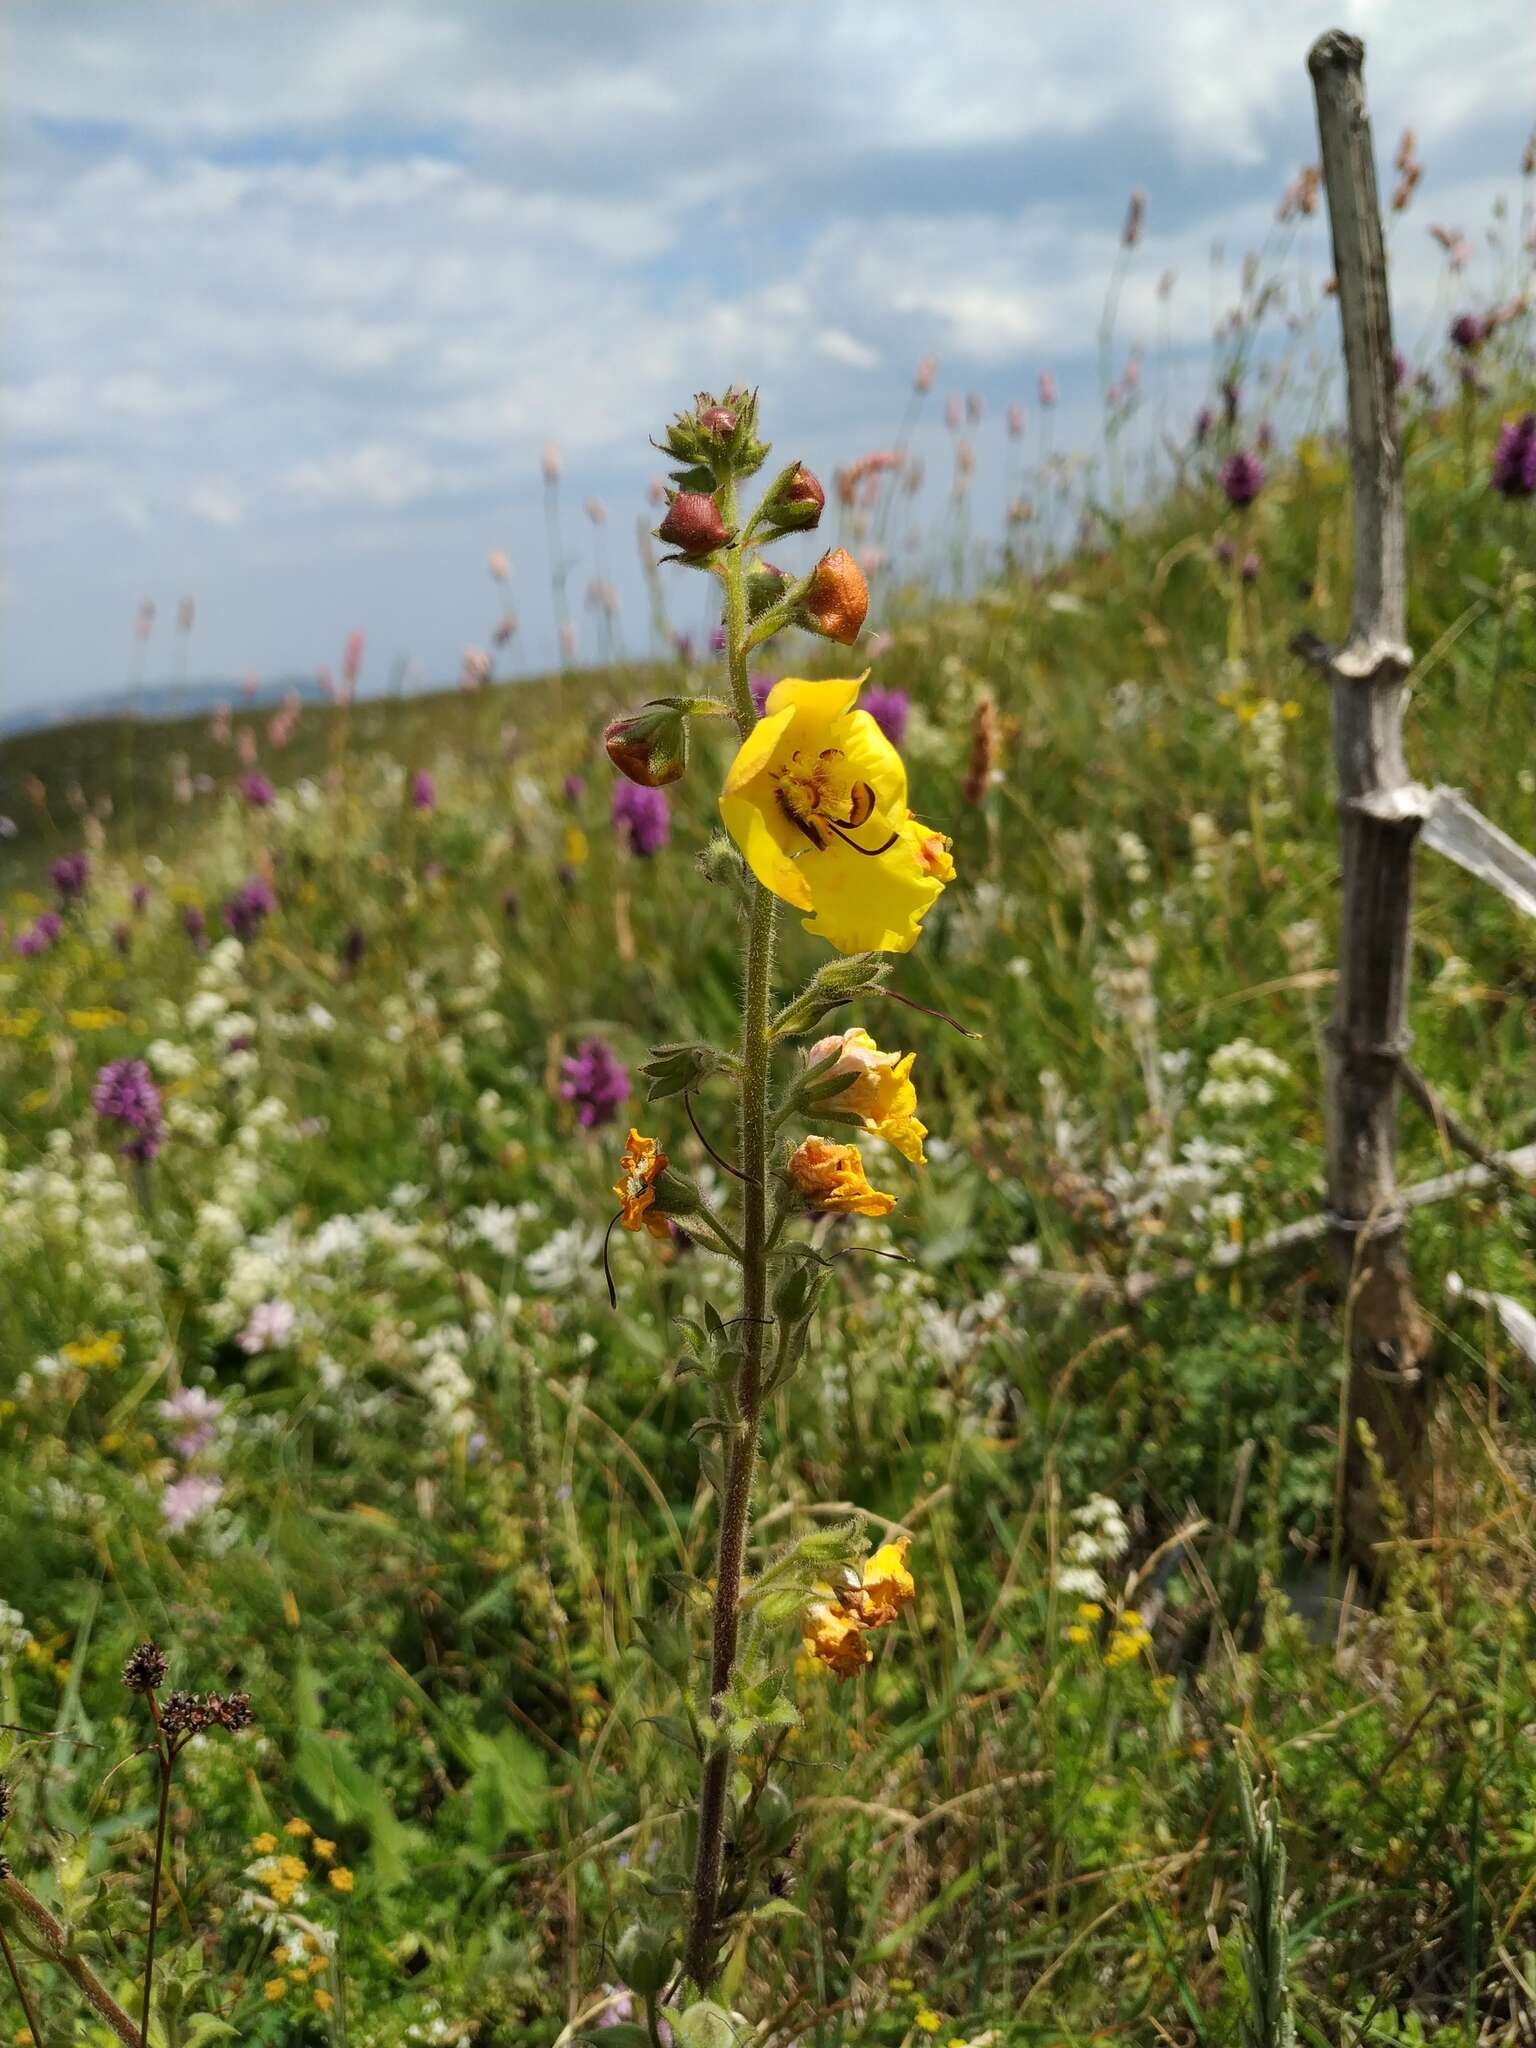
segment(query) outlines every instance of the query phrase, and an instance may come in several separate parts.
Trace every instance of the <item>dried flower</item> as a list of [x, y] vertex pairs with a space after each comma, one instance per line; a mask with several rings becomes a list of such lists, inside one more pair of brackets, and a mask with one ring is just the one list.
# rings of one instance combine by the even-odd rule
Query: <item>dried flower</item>
[[858, 1147], [813, 1135], [806, 1138], [790, 1157], [788, 1168], [790, 1178], [810, 1209], [826, 1213], [862, 1215], [877, 1218], [888, 1216], [897, 1204], [894, 1195], [875, 1189], [868, 1180]]
[[1140, 188], [1134, 188], [1130, 195], [1122, 231], [1122, 244], [1126, 249], [1134, 248], [1139, 241], [1144, 229], [1146, 214], [1146, 193]]
[[656, 1184], [669, 1163], [655, 1140], [643, 1136], [631, 1127], [628, 1143], [621, 1158], [619, 1179], [612, 1188], [621, 1205], [619, 1219], [625, 1229], [632, 1232], [642, 1229], [658, 1238], [669, 1236], [668, 1218], [655, 1209]]
[[995, 704], [990, 692], [983, 692], [977, 703], [973, 719], [966, 776], [962, 788], [963, 799], [972, 806], [981, 803], [992, 787], [996, 770], [997, 738], [997, 724]]
[[139, 1644], [128, 1656], [122, 1669], [122, 1683], [130, 1692], [145, 1693], [157, 1691], [164, 1682], [168, 1669], [168, 1660], [164, 1651], [151, 1640]]

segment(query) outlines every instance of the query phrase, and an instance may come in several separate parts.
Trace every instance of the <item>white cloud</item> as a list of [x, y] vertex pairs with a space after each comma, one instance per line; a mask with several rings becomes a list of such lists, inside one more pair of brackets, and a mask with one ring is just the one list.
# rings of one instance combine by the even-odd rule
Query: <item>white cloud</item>
[[245, 495], [227, 479], [208, 478], [195, 481], [188, 490], [187, 507], [194, 517], [214, 527], [233, 528], [242, 524], [245, 514]]
[[831, 360], [857, 370], [870, 370], [878, 367], [881, 360], [879, 352], [839, 327], [827, 327], [816, 334], [813, 345], [819, 353]]
[[393, 511], [423, 498], [453, 490], [461, 479], [452, 472], [424, 460], [399, 445], [371, 444], [303, 461], [290, 468], [280, 480], [283, 488], [306, 502], [319, 506], [362, 504]]

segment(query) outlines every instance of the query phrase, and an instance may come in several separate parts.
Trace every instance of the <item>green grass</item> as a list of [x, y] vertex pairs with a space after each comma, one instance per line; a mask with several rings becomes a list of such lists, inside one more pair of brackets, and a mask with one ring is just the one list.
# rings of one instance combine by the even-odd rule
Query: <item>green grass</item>
[[[613, 1950], [629, 1922], [676, 1923], [696, 1779], [678, 1682], [700, 1650], [715, 1508], [690, 1430], [705, 1408], [673, 1320], [725, 1295], [702, 1252], [615, 1243], [616, 1314], [594, 1260], [625, 1126], [582, 1133], [555, 1091], [561, 1053], [596, 1031], [634, 1068], [657, 1040], [731, 1036], [738, 1001], [732, 896], [697, 870], [726, 754], [707, 734], [674, 798], [673, 842], [647, 862], [614, 843], [601, 722], [661, 686], [657, 670], [303, 715], [269, 813], [239, 803], [236, 758], [203, 728], [90, 726], [4, 743], [0, 772], [47, 785], [0, 853], [12, 932], [44, 906], [50, 858], [89, 845], [92, 891], [50, 951], [0, 966], [0, 1600], [0, 1756], [15, 1798], [4, 1847], [19, 1875], [89, 1936], [95, 1968], [130, 2007], [142, 1950], [154, 1785], [117, 1665], [142, 1635], [167, 1646], [176, 1684], [250, 1690], [256, 1730], [198, 1743], [179, 1766], [162, 1942], [168, 2039], [196, 2045], [217, 2013], [247, 2042], [553, 2042], [622, 1976]], [[854, 1515], [910, 1528], [919, 1600], [847, 1685], [783, 1652], [799, 1723], [773, 1738], [776, 1789], [737, 1821], [763, 1879], [725, 1994], [773, 2042], [1229, 2043], [1241, 2037], [1244, 1845], [1233, 1753], [1273, 1790], [1289, 1862], [1292, 1982], [1302, 2041], [1513, 2041], [1536, 1971], [1530, 1374], [1486, 1316], [1445, 1314], [1445, 1274], [1536, 1300], [1536, 1206], [1488, 1195], [1416, 1215], [1410, 1237], [1441, 1393], [1432, 1541], [1399, 1553], [1388, 1584], [1330, 1580], [1342, 1336], [1323, 1270], [1305, 1256], [1160, 1290], [1133, 1310], [1078, 1284], [1164, 1266], [1319, 1207], [1322, 1045], [1336, 882], [1325, 694], [1284, 648], [1299, 627], [1338, 635], [1349, 595], [1347, 479], [1336, 452], [1313, 445], [1275, 477], [1241, 531], [1206, 493], [1181, 491], [1044, 577], [1000, 579], [963, 604], [901, 606], [877, 679], [914, 697], [907, 753], [917, 810], [953, 833], [959, 874], [893, 985], [979, 1036], [890, 1003], [850, 1021], [913, 1048], [933, 1163], [878, 1162], [902, 1202], [890, 1224], [835, 1228], [911, 1261], [839, 1260], [810, 1363], [768, 1416], [753, 1556]], [[1465, 480], [1453, 424], [1421, 412], [1409, 428], [1413, 764], [1536, 844], [1529, 511]], [[1415, 1062], [1490, 1145], [1531, 1139], [1532, 944], [1510, 906], [1424, 853], [1414, 931]], [[96, 1070], [157, 1042], [172, 1130], [162, 1157], [136, 1177], [89, 1109]], [[180, 921], [268, 871], [280, 905], [245, 952], [195, 953]], [[1105, 1494], [1127, 1525], [1096, 1618], [1060, 1580], [1082, 1508]], [[252, 1842], [296, 1819], [336, 1846], [272, 1925]], [[159, 1403], [192, 1386], [224, 1403], [213, 1444], [183, 1459]], [[68, 1982], [23, 1953], [51, 2043], [91, 2039]], [[695, 1174], [710, 1165], [672, 1101], [625, 1110]], [[997, 779], [967, 803], [972, 723], [984, 692], [998, 712]], [[174, 1531], [161, 1499], [184, 1469], [220, 1482], [216, 1505]], [[1403, 1178], [1444, 1169], [1437, 1132], [1404, 1108]], [[287, 1340], [250, 1356], [237, 1339], [267, 1300], [293, 1306]], [[792, 990], [826, 955], [790, 923], [780, 981]], [[1220, 530], [1264, 558], [1250, 588], [1212, 557]], [[704, 1092], [699, 1119], [726, 1151], [729, 1101]], [[175, 804], [170, 755], [217, 787]], [[438, 808], [413, 812], [402, 778], [434, 771]]]

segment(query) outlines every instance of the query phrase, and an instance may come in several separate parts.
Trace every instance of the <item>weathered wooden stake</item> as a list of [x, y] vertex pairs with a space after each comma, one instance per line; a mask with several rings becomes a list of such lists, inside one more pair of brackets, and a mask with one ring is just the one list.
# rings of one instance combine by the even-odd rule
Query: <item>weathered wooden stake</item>
[[1369, 1422], [1388, 1475], [1413, 1509], [1426, 1495], [1431, 1390], [1423, 1368], [1431, 1331], [1414, 1297], [1404, 1249], [1404, 1221], [1395, 1174], [1399, 1065], [1406, 1052], [1414, 841], [1429, 809], [1428, 793], [1408, 777], [1402, 746], [1403, 687], [1413, 659], [1406, 641], [1406, 539], [1387, 275], [1370, 127], [1363, 88], [1364, 45], [1346, 32], [1330, 31], [1310, 51], [1345, 354], [1354, 508], [1354, 569], [1349, 641], [1321, 662], [1331, 681], [1342, 878], [1339, 972], [1329, 1038], [1327, 1181], [1330, 1235], [1346, 1296], [1351, 1353], [1346, 1528], [1356, 1550], [1380, 1535], [1374, 1490], [1355, 1441], [1355, 1422]]

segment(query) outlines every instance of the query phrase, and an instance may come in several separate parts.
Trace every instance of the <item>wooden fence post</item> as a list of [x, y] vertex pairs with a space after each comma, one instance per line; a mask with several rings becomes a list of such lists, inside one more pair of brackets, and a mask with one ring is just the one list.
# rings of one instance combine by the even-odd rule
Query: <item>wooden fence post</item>
[[1381, 1534], [1374, 1490], [1355, 1438], [1359, 1419], [1371, 1425], [1388, 1476], [1413, 1508], [1427, 1496], [1431, 1389], [1423, 1367], [1431, 1333], [1410, 1285], [1395, 1161], [1400, 1064], [1406, 1053], [1414, 842], [1429, 810], [1429, 793], [1409, 779], [1402, 750], [1403, 687], [1413, 658], [1406, 642], [1405, 520], [1385, 254], [1363, 77], [1364, 45], [1346, 32], [1330, 31], [1310, 51], [1345, 354], [1354, 511], [1353, 593], [1348, 643], [1342, 649], [1309, 649], [1330, 678], [1342, 878], [1338, 980], [1329, 1037], [1327, 1180], [1331, 1240], [1346, 1297], [1350, 1346], [1348, 1444], [1343, 1447], [1345, 1528], [1357, 1553]]

